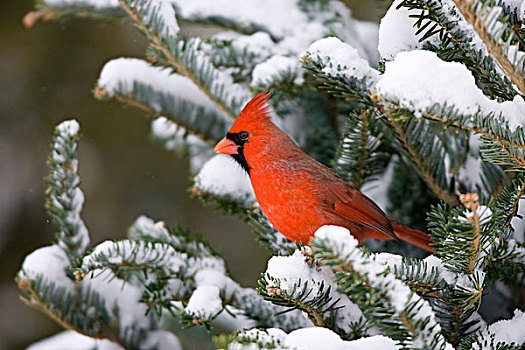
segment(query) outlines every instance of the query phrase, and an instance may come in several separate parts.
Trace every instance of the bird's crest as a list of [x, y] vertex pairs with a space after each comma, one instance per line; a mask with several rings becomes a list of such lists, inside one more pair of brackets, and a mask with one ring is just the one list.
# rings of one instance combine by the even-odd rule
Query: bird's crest
[[259, 121], [270, 119], [269, 112], [270, 105], [269, 107], [268, 101], [271, 95], [267, 91], [263, 91], [258, 94], [250, 100], [239, 115], [238, 119], [244, 121], [248, 121], [248, 120], [252, 123], [256, 123]]

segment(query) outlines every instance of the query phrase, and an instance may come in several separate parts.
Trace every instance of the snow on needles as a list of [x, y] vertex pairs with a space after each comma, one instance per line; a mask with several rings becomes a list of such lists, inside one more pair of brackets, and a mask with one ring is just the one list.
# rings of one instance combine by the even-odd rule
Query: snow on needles
[[147, 7], [142, 16], [142, 20], [146, 25], [150, 25], [153, 23], [161, 23], [163, 26], [161, 34], [165, 40], [170, 38], [175, 37], [179, 34], [180, 30], [177, 22], [175, 12], [170, 0], [149, 0], [149, 7]]
[[51, 169], [51, 173], [48, 179], [50, 186], [50, 190], [48, 193], [48, 203], [52, 211], [61, 218], [59, 245], [65, 250], [69, 250], [70, 259], [74, 259], [79, 255], [83, 253], [89, 244], [90, 239], [88, 230], [80, 215], [84, 204], [84, 192], [79, 188], [80, 178], [78, 174], [78, 160], [76, 156], [78, 137], [80, 129], [79, 123], [75, 120], [66, 120], [57, 126], [49, 164]]
[[302, 68], [298, 59], [294, 57], [287, 57], [279, 55], [275, 55], [254, 67], [252, 75], [252, 81], [251, 85], [254, 87], [259, 87], [266, 88], [272, 85], [272, 81], [279, 78], [282, 75], [288, 75], [292, 78], [295, 85], [301, 85], [304, 81]]
[[[390, 60], [394, 58], [397, 53], [404, 51], [408, 51], [421, 48], [423, 43], [418, 40], [426, 33], [423, 31], [416, 36], [417, 28], [414, 26], [419, 18], [409, 17], [410, 10], [405, 7], [398, 7], [404, 0], [395, 0], [390, 7], [381, 21], [379, 29], [379, 41], [378, 48], [380, 56], [385, 59]], [[434, 43], [439, 43], [439, 37], [435, 35], [425, 40]]]
[[58, 287], [62, 287], [71, 292], [75, 290], [74, 282], [66, 276], [66, 271], [69, 267], [70, 263], [65, 251], [57, 245], [53, 245], [38, 249], [27, 255], [23, 262], [21, 272], [19, 272], [19, 277], [24, 280], [34, 280], [41, 274], [46, 279], [55, 283]]
[[[172, 69], [168, 68], [154, 66], [143, 60], [134, 58], [119, 58], [110, 61], [105, 64], [100, 74], [97, 85], [105, 90], [111, 96], [133, 93], [135, 83], [140, 83], [145, 85], [149, 85], [160, 91], [194, 103], [209, 110], [216, 110], [215, 104], [187, 77], [174, 73]], [[153, 106], [156, 111], [160, 112], [160, 106]]]
[[229, 156], [217, 155], [207, 162], [195, 178], [195, 184], [201, 191], [221, 197], [229, 197], [239, 203], [246, 205], [255, 202], [255, 196], [249, 178], [242, 168]]
[[[500, 345], [495, 347], [499, 349], [501, 345], [513, 343], [517, 345], [525, 344], [525, 312], [516, 309], [514, 312], [514, 317], [511, 319], [497, 321], [485, 329], [480, 332], [480, 341], [483, 345], [480, 347], [478, 343], [473, 344], [472, 349], [477, 350], [487, 350], [495, 348], [489, 344]], [[492, 343], [492, 337], [494, 338]], [[504, 344], [497, 344], [502, 343]]]
[[118, 344], [106, 339], [97, 339], [89, 337], [71, 330], [66, 330], [50, 337], [32, 344], [25, 350], [62, 350], [71, 349], [74, 343], [74, 349], [79, 350], [90, 350], [94, 349], [103, 350], [124, 350], [124, 348]]
[[423, 348], [435, 344], [436, 338], [438, 344], [444, 345], [444, 349], [453, 349], [440, 333], [441, 328], [437, 322], [433, 311], [429, 303], [411, 291], [409, 287], [387, 270], [387, 263], [396, 261], [390, 256], [378, 259], [374, 256], [367, 257], [358, 248], [358, 242], [346, 228], [328, 225], [320, 227], [316, 232], [314, 240], [321, 240], [328, 244], [335, 254], [352, 266], [353, 271], [366, 278], [371, 287], [379, 290], [385, 294], [397, 315], [409, 315], [410, 319], [421, 326], [422, 331], [414, 334], [413, 342], [414, 346]]
[[327, 74], [336, 77], [340, 75], [360, 79], [366, 79], [367, 83], [375, 82], [378, 78], [379, 74], [375, 69], [371, 68], [368, 62], [359, 55], [358, 50], [334, 37], [328, 37], [315, 42], [307, 49], [305, 54], [311, 59], [318, 62], [325, 67], [321, 70]]
[[245, 330], [239, 333], [238, 338], [256, 340], [259, 347], [254, 347], [253, 344], [245, 345], [235, 342], [228, 345], [228, 349], [234, 350], [277, 349], [312, 350], [368, 350], [374, 348], [384, 350], [397, 350], [401, 348], [391, 339], [381, 335], [366, 337], [351, 341], [344, 341], [334, 332], [327, 328], [321, 327], [305, 327], [293, 331], [288, 334], [277, 328], [271, 328], [263, 330], [259, 329], [253, 329]]
[[274, 256], [268, 262], [266, 274], [270, 287], [278, 288], [289, 297], [295, 298], [299, 298], [303, 287], [306, 283], [310, 291], [308, 297], [303, 300], [303, 302], [311, 301], [321, 297], [325, 293], [329, 292], [330, 299], [335, 302], [334, 307], [340, 307], [337, 314], [336, 321], [337, 326], [346, 331], [351, 332], [350, 324], [358, 324], [362, 322], [363, 316], [361, 310], [344, 295], [337, 290], [337, 285], [334, 280], [331, 270], [327, 267], [316, 267], [308, 265], [306, 258], [301, 251], [296, 250], [294, 254], [290, 256]]
[[[388, 99], [398, 102], [402, 107], [413, 109], [418, 113], [424, 113], [436, 103], [443, 105], [454, 106], [461, 114], [473, 114], [479, 111], [487, 115], [491, 113], [503, 115], [509, 123], [511, 129], [525, 125], [525, 102], [521, 96], [516, 95], [513, 101], [507, 101], [499, 103], [486, 97], [476, 85], [473, 75], [464, 65], [456, 62], [446, 62], [439, 59], [435, 53], [429, 51], [418, 50], [399, 53], [394, 60], [385, 64], [385, 71], [376, 86], [377, 92]], [[429, 76], [428, 72], [433, 72]]]

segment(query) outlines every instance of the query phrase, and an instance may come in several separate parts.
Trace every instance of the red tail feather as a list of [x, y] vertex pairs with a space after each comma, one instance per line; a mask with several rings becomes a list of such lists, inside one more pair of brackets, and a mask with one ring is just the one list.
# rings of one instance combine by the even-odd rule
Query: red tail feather
[[392, 224], [395, 235], [401, 240], [409, 243], [419, 247], [423, 249], [433, 253], [435, 249], [429, 244], [433, 243], [431, 238], [427, 233], [417, 230], [411, 228], [403, 224], [392, 219], [390, 220]]

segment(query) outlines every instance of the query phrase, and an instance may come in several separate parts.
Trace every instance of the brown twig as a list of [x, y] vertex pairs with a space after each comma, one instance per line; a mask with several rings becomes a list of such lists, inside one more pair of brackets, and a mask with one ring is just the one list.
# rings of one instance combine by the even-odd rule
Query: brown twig
[[459, 198], [464, 207], [470, 210], [473, 216], [467, 220], [474, 222], [474, 227], [472, 249], [472, 255], [468, 267], [468, 271], [471, 275], [474, 271], [479, 251], [480, 240], [481, 236], [480, 227], [480, 220], [478, 212], [479, 206], [479, 198], [478, 194], [474, 193], [459, 194]]

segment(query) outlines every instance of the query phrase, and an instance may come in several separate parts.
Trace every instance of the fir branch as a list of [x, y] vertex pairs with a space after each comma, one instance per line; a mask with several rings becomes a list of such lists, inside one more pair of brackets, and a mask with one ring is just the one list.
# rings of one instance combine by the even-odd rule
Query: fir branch
[[[329, 328], [345, 339], [351, 339], [362, 336], [366, 331], [365, 321], [358, 307], [346, 299], [345, 295], [337, 291], [337, 285], [333, 283], [331, 276], [317, 265], [306, 250], [296, 250], [293, 255], [282, 257], [273, 257], [270, 261], [266, 272], [259, 281], [258, 291], [267, 301], [284, 308], [285, 312], [298, 309], [304, 312], [315, 326]], [[281, 266], [289, 266], [294, 273], [285, 272]]]
[[171, 227], [162, 221], [155, 222], [151, 219], [145, 216], [141, 216], [135, 220], [128, 230], [128, 236], [131, 240], [140, 241], [144, 241], [153, 243], [168, 244], [177, 252], [185, 253], [192, 257], [215, 257], [220, 258], [220, 256], [208, 242], [199, 237], [191, 237], [189, 231], [179, 226]]
[[143, 271], [146, 277], [150, 273], [154, 273], [158, 275], [162, 278], [173, 278], [182, 276], [182, 270], [186, 264], [183, 259], [186, 257], [179, 255], [170, 245], [159, 243], [153, 243], [145, 241], [139, 241], [121, 240], [123, 241], [113, 242], [108, 241], [99, 245], [92, 253], [84, 257], [82, 261], [82, 265], [73, 271], [78, 280], [83, 279], [87, 274], [101, 270], [110, 269], [116, 276], [125, 280], [129, 278], [131, 272], [138, 271]]
[[69, 3], [65, 2], [61, 4], [49, 4], [44, 0], [38, 0], [35, 7], [37, 10], [28, 12], [23, 19], [23, 23], [27, 29], [34, 26], [37, 21], [57, 21], [75, 18], [87, 18], [97, 20], [101, 20], [109, 22], [115, 22], [125, 19], [125, 14], [120, 8], [108, 6], [104, 7], [94, 6], [90, 3], [86, 1], [76, 1], [73, 3]]
[[[404, 0], [399, 6], [405, 7], [412, 10], [419, 10], [419, 13], [411, 16], [419, 18], [415, 25], [419, 28], [418, 32], [426, 31], [422, 38], [427, 38], [431, 36], [438, 35], [440, 39], [441, 43], [439, 47], [434, 46], [426, 42], [424, 47], [436, 52], [440, 58], [446, 61], [457, 61], [466, 65], [469, 70], [471, 70], [478, 84], [485, 94], [506, 100], [512, 100], [516, 94], [511, 82], [506, 76], [500, 74], [497, 70], [491, 57], [482, 53], [479, 49], [473, 47], [471, 35], [463, 29], [459, 22], [464, 21], [453, 9], [443, 6], [442, 1], [434, 0]], [[428, 23], [434, 23], [438, 26], [432, 26]], [[450, 13], [445, 13], [447, 8]]]
[[54, 224], [59, 228], [57, 235], [58, 244], [66, 253], [71, 262], [83, 255], [89, 245], [90, 239], [86, 226], [80, 216], [84, 200], [83, 191], [79, 188], [80, 180], [78, 173], [78, 165], [77, 152], [79, 136], [79, 123], [73, 120], [63, 122], [56, 127], [51, 154], [48, 161], [51, 172], [47, 178], [46, 199], [45, 207]]
[[266, 301], [258, 292], [250, 288], [241, 288], [234, 293], [235, 297], [232, 301], [232, 306], [244, 311], [247, 316], [255, 320], [263, 327], [274, 327], [279, 328], [287, 332], [300, 328], [312, 326], [312, 323], [298, 310], [290, 310]]
[[500, 240], [500, 243], [488, 259], [487, 268], [488, 279], [492, 281], [499, 280], [503, 281], [509, 285], [518, 288], [522, 287], [523, 285], [525, 273], [525, 246], [523, 243], [519, 243], [512, 239], [508, 238]]
[[282, 337], [286, 334], [279, 329], [268, 330], [251, 328], [236, 332], [233, 334], [222, 334], [213, 338], [215, 346], [219, 349], [248, 349], [247, 345], [251, 347], [256, 346], [258, 347], [254, 349], [264, 350], [269, 349], [279, 349], [283, 350], [289, 348], [284, 346]]
[[476, 2], [461, 0], [453, 0], [467, 22], [473, 27], [484, 43], [492, 57], [494, 57], [507, 76], [512, 80], [522, 94], [525, 94], [525, 79], [523, 75], [524, 69], [523, 59], [517, 62], [517, 67], [509, 60], [508, 54], [508, 44], [502, 44], [490, 31], [489, 26], [494, 27], [496, 22], [499, 24], [503, 23], [503, 33], [495, 33], [502, 38], [508, 37], [510, 39], [517, 35], [511, 26], [506, 26], [507, 22], [506, 16], [498, 14], [498, 8], [492, 7], [488, 1], [484, 0]]
[[[442, 260], [446, 268], [457, 273], [470, 274], [469, 289], [481, 291], [484, 283], [482, 276], [478, 282], [478, 273], [484, 270], [489, 262], [492, 255], [496, 253], [501, 242], [500, 232], [497, 228], [493, 213], [487, 206], [477, 204], [477, 194], [468, 194], [461, 197], [471, 210], [460, 207], [451, 208], [441, 205], [433, 206], [428, 218], [428, 226], [434, 241], [440, 244], [436, 250], [435, 255]], [[479, 216], [479, 229], [477, 228], [473, 218], [474, 208]]]
[[[97, 333], [88, 333], [83, 329], [70, 323], [70, 322], [64, 319], [56, 313], [56, 310], [52, 310], [52, 306], [47, 304], [44, 300], [35, 290], [31, 285], [46, 283], [42, 281], [44, 277], [37, 277], [34, 281], [21, 279], [17, 276], [16, 280], [18, 287], [27, 295], [23, 296], [20, 296], [20, 300], [25, 304], [45, 314], [63, 328], [65, 329], [69, 329], [84, 335], [99, 339], [109, 338], [107, 334], [102, 333], [102, 329]], [[51, 282], [48, 287], [52, 292], [54, 294], [62, 295], [66, 293], [65, 288], [56, 287]], [[116, 341], [116, 339], [112, 339], [110, 340]]]
[[[150, 53], [156, 52], [159, 61], [164, 62], [176, 69], [177, 73], [187, 77], [197, 85], [202, 92], [210, 98], [217, 106], [222, 111], [232, 119], [235, 119], [236, 115], [240, 109], [241, 99], [237, 100], [234, 96], [229, 95], [235, 92], [229, 91], [225, 91], [226, 86], [218, 82], [220, 76], [224, 76], [226, 73], [220, 73], [210, 62], [210, 61], [199, 48], [203, 44], [198, 38], [186, 39], [175, 37], [164, 36], [163, 31], [166, 25], [160, 19], [151, 25], [144, 20], [142, 10], [148, 0], [118, 0], [121, 6], [134, 22], [136, 27], [145, 34], [150, 43], [151, 47]], [[248, 96], [248, 92], [239, 86], [235, 86], [239, 91], [246, 96], [242, 96], [243, 99]]]
[[[229, 273], [225, 262], [208, 243], [200, 238], [191, 238], [188, 232], [179, 227], [171, 228], [163, 222], [156, 222], [146, 217], [139, 217], [129, 229], [129, 237], [137, 241], [134, 249], [110, 249], [116, 255], [95, 253], [92, 257], [98, 261], [102, 261], [104, 266], [113, 266], [112, 260], [117, 262], [116, 271], [121, 272], [129, 267], [158, 273], [164, 272], [157, 276], [150, 276], [145, 293], [141, 301], [159, 314], [165, 309], [171, 312], [175, 311], [173, 301], [188, 302], [195, 288], [199, 288], [195, 281], [200, 281], [198, 274], [200, 270], [217, 269], [217, 274], [214, 280], [218, 282], [219, 274], [224, 281], [221, 290], [229, 290], [228, 294], [221, 294], [223, 310], [228, 304], [240, 310], [248, 317], [258, 322], [260, 326], [269, 327], [277, 327], [289, 331], [309, 325], [302, 316], [296, 312], [283, 315], [277, 315], [285, 310], [281, 307], [275, 306], [267, 302], [252, 289], [242, 287], [228, 277]], [[208, 325], [209, 320], [190, 314], [184, 314], [190, 325], [200, 324]], [[83, 269], [89, 265], [97, 266], [90, 263], [85, 263]], [[126, 259], [114, 259], [118, 256]], [[93, 261], [90, 257], [85, 262]], [[175, 282], [172, 287], [170, 281]], [[148, 252], [154, 253], [152, 257]], [[117, 242], [114, 247], [118, 248]]]
[[327, 227], [322, 233], [318, 231], [311, 243], [314, 257], [320, 264], [328, 266], [336, 273], [336, 280], [339, 286], [348, 296], [352, 301], [356, 302], [363, 311], [368, 320], [374, 323], [386, 335], [399, 342], [401, 346], [409, 348], [434, 349], [444, 349], [448, 345], [442, 334], [440, 326], [435, 321], [435, 316], [428, 303], [415, 294], [408, 291], [408, 287], [394, 277], [387, 267], [379, 263], [373, 258], [366, 255], [357, 246], [357, 241], [351, 239], [348, 230], [337, 230]]
[[382, 134], [377, 137], [373, 136], [371, 131], [372, 127], [370, 120], [372, 114], [370, 110], [365, 110], [358, 114], [351, 111], [346, 121], [345, 130], [343, 135], [337, 152], [336, 157], [333, 161], [333, 169], [356, 188], [360, 188], [365, 183], [384, 171], [386, 161], [388, 160], [388, 154], [378, 150], [381, 144]]
[[141, 110], [152, 116], [162, 115], [177, 125], [183, 128], [192, 134], [198, 136], [203, 140], [211, 144], [224, 135], [227, 129], [227, 123], [222, 116], [218, 115], [215, 111], [207, 109], [188, 100], [181, 99], [170, 93], [164, 92], [152, 86], [138, 82], [134, 82], [132, 90], [128, 92], [121, 83], [115, 91], [109, 91], [101, 87], [96, 87], [94, 91], [94, 96], [98, 99], [103, 99], [112, 98], [121, 103]]
[[[509, 166], [509, 170], [517, 170], [521, 168], [525, 168], [525, 160], [521, 154], [525, 148], [524, 128], [518, 126], [513, 132], [510, 128], [507, 120], [501, 115], [497, 116], [490, 114], [487, 115], [480, 112], [470, 115], [464, 115], [458, 112], [452, 107], [436, 104], [419, 114], [422, 118], [441, 123], [445, 128], [452, 127], [460, 130], [469, 131], [496, 142], [500, 145], [501, 149], [498, 154], [506, 157], [503, 159], [499, 156], [490, 157], [491, 154], [488, 143], [486, 144], [487, 152], [481, 151], [485, 158], [498, 164], [504, 164]], [[416, 117], [413, 112], [401, 107], [398, 102], [386, 100], [376, 94], [371, 97], [376, 103], [376, 107], [381, 111], [388, 111], [391, 115], [398, 113], [404, 116]]]
[[[118, 321], [106, 308], [102, 297], [97, 293], [93, 291], [83, 292], [81, 288], [76, 289], [74, 294], [67, 290], [67, 288], [59, 286], [52, 281], [47, 280], [43, 275], [40, 274], [28, 280], [18, 276], [17, 281], [18, 287], [26, 294], [20, 298], [25, 304], [43, 312], [62, 327], [66, 329], [70, 329], [90, 337], [101, 339], [108, 339], [125, 346], [125, 342], [120, 336]], [[68, 304], [68, 308], [63, 307]], [[92, 310], [88, 314], [87, 310]]]
[[[289, 308], [291, 310], [298, 309], [305, 312], [314, 325], [320, 327], [325, 327], [326, 323], [323, 317], [323, 314], [331, 310], [324, 310], [319, 307], [319, 300], [323, 300], [323, 305], [321, 307], [326, 305], [326, 301], [329, 301], [330, 290], [323, 292], [323, 286], [320, 287], [322, 295], [309, 300], [310, 294], [307, 283], [297, 285], [292, 292], [288, 296], [288, 292], [282, 290], [279, 286], [279, 281], [265, 274], [262, 279], [259, 280], [259, 292], [264, 298], [264, 299], [277, 305]], [[278, 285], [275, 287], [269, 286], [271, 285]], [[301, 292], [296, 293], [297, 289]]]
[[[431, 190], [440, 198], [446, 201], [450, 205], [454, 206], [459, 203], [456, 196], [450, 193], [447, 188], [440, 184], [433, 173], [436, 169], [431, 169], [426, 166], [424, 158], [416, 146], [409, 141], [408, 136], [400, 122], [391, 118], [388, 119], [390, 125], [391, 125], [403, 147], [409, 155], [409, 158], [422, 178]], [[387, 109], [380, 109], [381, 112], [386, 114], [391, 115]]]
[[435, 312], [438, 321], [447, 340], [455, 346], [464, 338], [475, 331], [480, 318], [475, 316], [475, 307], [468, 302], [477, 296], [477, 292], [469, 291], [455, 284], [456, 278], [447, 277], [447, 282], [438, 268], [439, 267], [431, 265], [424, 260], [414, 259], [404, 260], [391, 266], [390, 269], [395, 275], [398, 278], [408, 285], [411, 289], [423, 297], [430, 298], [432, 307]]
[[516, 217], [520, 201], [525, 194], [525, 174], [521, 173], [517, 173], [510, 185], [505, 186], [502, 192], [498, 197], [495, 206], [495, 216], [499, 222], [498, 226], [505, 228], [509, 226], [513, 218]]

